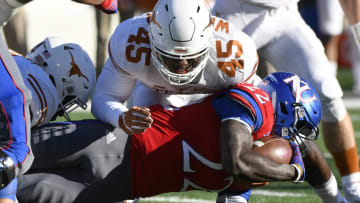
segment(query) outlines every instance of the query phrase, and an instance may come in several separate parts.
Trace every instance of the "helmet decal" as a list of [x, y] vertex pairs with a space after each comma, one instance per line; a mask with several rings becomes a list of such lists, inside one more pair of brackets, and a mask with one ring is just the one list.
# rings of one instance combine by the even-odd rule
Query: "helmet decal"
[[209, 17], [209, 24], [206, 26], [205, 27], [203, 30], [204, 32], [207, 28], [211, 28], [212, 25], [214, 25], [214, 22], [210, 14]]
[[162, 29], [161, 25], [156, 21], [156, 16], [157, 15], [153, 14], [151, 16], [151, 21], [150, 22], [158, 26], [160, 30]]
[[72, 67], [69, 72], [69, 77], [73, 76], [74, 75], [78, 75], [78, 77], [84, 77], [89, 83], [89, 80], [86, 75], [84, 75], [81, 71], [79, 67], [75, 62], [74, 58], [71, 52], [69, 50], [69, 54], [71, 55], [71, 63], [70, 63]]
[[304, 81], [300, 81], [302, 80], [296, 75], [294, 75], [292, 76], [284, 79], [284, 81], [287, 85], [288, 84], [292, 83], [292, 92], [297, 102], [301, 101], [303, 103], [310, 103], [317, 99], [316, 95], [314, 94], [313, 93], [311, 97], [306, 98], [302, 97], [303, 93], [311, 89], [308, 84]]

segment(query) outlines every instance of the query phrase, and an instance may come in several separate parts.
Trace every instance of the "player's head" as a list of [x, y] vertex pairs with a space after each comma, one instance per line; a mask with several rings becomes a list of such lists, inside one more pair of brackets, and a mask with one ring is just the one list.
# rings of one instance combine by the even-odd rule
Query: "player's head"
[[259, 85], [260, 88], [268, 92], [272, 99], [274, 108], [275, 118], [274, 130], [279, 135], [286, 138], [292, 138], [300, 144], [303, 139], [308, 139], [313, 140], [317, 139], [319, 131], [317, 127], [321, 119], [321, 105], [319, 97], [317, 93], [311, 85], [307, 81], [295, 74], [282, 72], [275, 72], [266, 77]]
[[177, 85], [181, 85], [189, 83], [202, 71], [205, 66], [208, 59], [210, 44], [213, 34], [213, 25], [209, 8], [204, 0], [159, 0], [152, 13], [149, 28], [149, 35], [152, 52], [152, 62], [162, 76], [172, 84]]
[[89, 96], [95, 86], [96, 78], [95, 68], [88, 54], [77, 44], [71, 43], [61, 38], [49, 37], [33, 48], [27, 56], [35, 63], [43, 68], [48, 73], [51, 80], [55, 86], [60, 99], [59, 114], [65, 116], [66, 119], [70, 119], [67, 114], [79, 106], [86, 110], [87, 105], [86, 104]]

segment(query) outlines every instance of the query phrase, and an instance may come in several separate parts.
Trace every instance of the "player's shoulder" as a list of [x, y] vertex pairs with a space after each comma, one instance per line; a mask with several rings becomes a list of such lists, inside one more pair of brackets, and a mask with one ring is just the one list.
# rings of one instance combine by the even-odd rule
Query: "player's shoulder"
[[262, 104], [266, 103], [267, 102], [271, 103], [271, 99], [268, 93], [260, 88], [254, 85], [245, 83], [240, 83], [242, 84], [237, 84], [229, 88], [229, 95], [233, 98], [238, 99], [240, 95], [241, 98], [250, 98], [254, 99]]
[[134, 17], [123, 22], [118, 25], [110, 39], [109, 46], [109, 56], [113, 65], [121, 71], [125, 71], [131, 73], [146, 66], [150, 65], [150, 55], [151, 51], [149, 38], [148, 35], [148, 24], [152, 13], [146, 13]]
[[214, 36], [213, 40], [211, 44], [211, 48], [209, 53], [210, 61], [207, 65], [210, 66], [217, 67], [214, 69], [219, 70], [223, 73], [221, 78], [226, 82], [232, 84], [244, 82], [251, 82], [255, 73], [256, 73], [258, 62], [258, 57], [256, 47], [254, 42], [247, 34], [243, 32], [235, 26], [230, 22], [224, 19], [215, 16], [211, 18], [213, 19]]
[[18, 66], [18, 67], [20, 71], [23, 75], [29, 73], [29, 72], [33, 72], [33, 69], [39, 69], [39, 72], [45, 72], [35, 64], [29, 59], [23, 56], [19, 55], [13, 55], [13, 57]]
[[149, 13], [144, 13], [140, 15], [135, 16], [126, 20], [122, 22], [116, 27], [113, 35], [122, 39], [123, 38], [125, 39], [129, 36], [120, 36], [123, 34], [128, 33], [132, 33], [137, 32], [138, 29], [141, 28], [145, 29], [147, 32], [149, 21], [150, 23], [151, 12], [147, 12]]
[[48, 87], [52, 89], [50, 90], [56, 90], [47, 73], [39, 66], [34, 63], [29, 59], [25, 57], [21, 56], [14, 56], [14, 59], [17, 64], [19, 69], [26, 84], [29, 82], [35, 84], [44, 88], [46, 88], [42, 86], [50, 86]]
[[216, 16], [212, 16], [212, 19], [214, 31], [214, 35], [215, 39], [220, 39], [225, 38], [223, 39], [233, 38], [237, 40], [245, 41], [249, 40], [252, 41], [250, 37], [239, 28], [239, 27], [227, 20]]

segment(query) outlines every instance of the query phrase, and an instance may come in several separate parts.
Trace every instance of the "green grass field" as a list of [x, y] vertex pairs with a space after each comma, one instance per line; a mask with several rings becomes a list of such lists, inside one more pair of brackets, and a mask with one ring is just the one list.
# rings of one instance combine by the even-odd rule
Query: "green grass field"
[[[267, 186], [255, 189], [251, 195], [250, 202], [257, 203], [317, 203], [322, 201], [318, 198], [307, 183], [297, 184], [282, 182], [284, 183], [272, 183]], [[215, 202], [216, 193], [196, 191], [190, 191], [192, 192], [174, 193], [169, 193], [150, 198], [141, 199], [140, 202], [153, 203], [157, 202], [170, 203], [176, 202], [197, 203]], [[342, 70], [338, 77], [341, 82], [343, 89], [347, 90], [351, 89], [352, 83], [352, 79], [351, 72], [347, 70]], [[321, 134], [317, 142], [325, 154], [330, 165], [336, 177], [340, 188], [340, 183], [339, 174], [335, 166], [334, 161], [330, 158], [329, 154], [324, 145]], [[349, 111], [353, 120], [355, 134], [360, 131], [360, 108], [358, 109], [350, 109]], [[93, 118], [92, 114], [86, 113], [72, 113], [70, 117], [74, 120]], [[360, 138], [356, 136], [356, 141], [359, 147], [360, 145]], [[60, 119], [56, 121], [64, 121]]]

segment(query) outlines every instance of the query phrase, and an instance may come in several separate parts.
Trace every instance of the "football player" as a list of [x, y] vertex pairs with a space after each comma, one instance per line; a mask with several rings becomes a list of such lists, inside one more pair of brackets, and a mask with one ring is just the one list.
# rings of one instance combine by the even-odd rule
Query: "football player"
[[319, 40], [311, 29], [304, 21], [301, 17], [297, 8], [298, 0], [281, 1], [271, 0], [217, 0], [213, 10], [218, 16], [224, 18], [233, 23], [239, 28], [249, 35], [255, 42], [260, 56], [271, 63], [277, 71], [294, 72], [308, 80], [319, 93], [323, 105], [323, 119], [322, 121], [325, 144], [335, 160], [336, 165], [340, 172], [343, 188], [347, 198], [351, 201], [360, 200], [360, 181], [359, 162], [352, 123], [349, 115], [342, 100], [343, 92], [335, 76], [330, 73], [329, 68], [329, 63], [324, 52], [324, 48]]
[[[124, 130], [131, 132], [142, 132], [145, 128], [150, 126], [151, 122], [147, 109], [142, 107], [154, 104], [161, 104], [179, 107], [197, 102], [211, 93], [228, 87], [237, 83], [245, 82], [253, 83], [258, 63], [258, 58], [255, 46], [249, 37], [227, 21], [211, 16], [208, 6], [203, 0], [159, 0], [153, 12], [144, 14], [128, 20], [118, 25], [109, 42], [109, 57], [99, 77], [92, 99], [92, 112], [95, 117], [116, 127], [123, 126]], [[129, 111], [124, 102], [132, 95], [133, 106], [140, 106]], [[134, 120], [130, 118], [133, 113], [142, 113], [144, 117], [137, 116]], [[140, 122], [135, 121], [138, 117]], [[124, 112], [128, 112], [125, 116]]]
[[[175, 109], [159, 105], [149, 107], [153, 121], [152, 126], [142, 133], [128, 135], [120, 128], [114, 128], [110, 125], [95, 121], [85, 121], [69, 123], [51, 124], [34, 130], [33, 136], [37, 141], [33, 146], [36, 158], [34, 168], [62, 167], [52, 174], [35, 172], [20, 177], [18, 196], [20, 202], [72, 202], [76, 196], [75, 202], [114, 202], [137, 197], [145, 197], [167, 192], [177, 192], [191, 190], [220, 191], [227, 189], [242, 191], [253, 181], [303, 181], [305, 177], [304, 167], [299, 147], [303, 139], [315, 139], [318, 134], [317, 126], [321, 118], [321, 107], [320, 100], [310, 84], [291, 73], [276, 73], [267, 77], [260, 88], [249, 84], [240, 84], [219, 92], [206, 98], [203, 102]], [[293, 156], [290, 164], [278, 164], [252, 150], [253, 140], [270, 135], [274, 124], [276, 133], [287, 132], [292, 138]], [[281, 106], [281, 110], [273, 112], [273, 102], [277, 109]], [[274, 121], [274, 113], [279, 120]]]
[[[88, 97], [95, 85], [95, 70], [90, 58], [86, 52], [77, 44], [69, 43], [59, 38], [47, 38], [33, 49], [27, 58], [17, 55], [13, 57], [20, 71], [24, 83], [31, 93], [33, 99], [29, 102], [30, 122], [22, 125], [19, 122], [24, 119], [23, 109], [23, 97], [16, 92], [16, 87], [11, 86], [13, 79], [4, 72], [1, 74], [3, 86], [1, 91], [6, 93], [1, 99], [1, 148], [0, 152], [1, 156], [1, 180], [0, 201], [9, 202], [14, 202], [17, 187], [17, 176], [23, 174], [30, 166], [33, 160], [28, 161], [28, 156], [33, 154], [29, 142], [30, 139], [24, 131], [27, 125], [34, 127], [40, 126], [54, 119], [59, 115], [64, 116], [69, 120], [68, 113], [78, 106], [85, 108]], [[18, 122], [16, 126], [11, 125], [14, 120]], [[7, 71], [4, 67], [3, 71]]]

